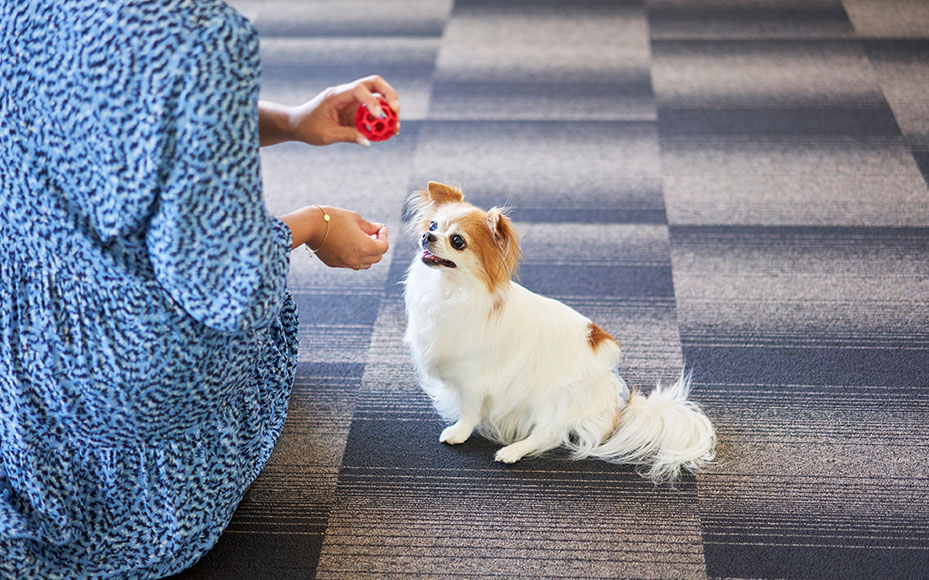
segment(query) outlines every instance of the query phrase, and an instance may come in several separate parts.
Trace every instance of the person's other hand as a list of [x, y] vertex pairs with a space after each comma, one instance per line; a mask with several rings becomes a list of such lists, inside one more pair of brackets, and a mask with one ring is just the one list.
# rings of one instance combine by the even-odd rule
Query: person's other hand
[[352, 82], [328, 88], [308, 102], [293, 108], [291, 115], [291, 127], [295, 139], [314, 145], [326, 145], [338, 142], [352, 142], [367, 146], [371, 143], [356, 129], [354, 121], [357, 110], [363, 103], [375, 114], [379, 107], [377, 98], [382, 97], [399, 116], [399, 103], [397, 94], [391, 85], [379, 76], [373, 75]]
[[357, 270], [370, 268], [374, 264], [380, 261], [389, 248], [387, 225], [368, 222], [356, 212], [339, 208], [323, 207], [330, 216], [329, 234], [322, 246], [316, 253], [317, 257], [329, 267], [351, 268]]

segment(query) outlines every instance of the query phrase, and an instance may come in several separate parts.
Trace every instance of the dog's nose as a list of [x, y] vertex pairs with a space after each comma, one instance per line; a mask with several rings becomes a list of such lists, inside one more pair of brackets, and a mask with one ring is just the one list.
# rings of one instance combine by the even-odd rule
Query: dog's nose
[[436, 241], [435, 235], [429, 232], [424, 233], [421, 239], [421, 245], [423, 249], [426, 249], [429, 244]]

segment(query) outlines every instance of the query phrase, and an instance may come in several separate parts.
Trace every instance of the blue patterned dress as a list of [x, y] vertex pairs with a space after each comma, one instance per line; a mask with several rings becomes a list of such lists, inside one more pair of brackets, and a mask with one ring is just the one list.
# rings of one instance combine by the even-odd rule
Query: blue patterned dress
[[257, 122], [259, 67], [257, 35], [248, 21], [220, 2], [207, 0], [0, 0], [0, 578], [155, 578], [183, 570], [213, 546], [247, 488], [265, 464], [281, 430], [295, 371], [297, 320], [292, 299], [284, 288], [291, 240], [287, 226], [268, 215], [261, 194]]

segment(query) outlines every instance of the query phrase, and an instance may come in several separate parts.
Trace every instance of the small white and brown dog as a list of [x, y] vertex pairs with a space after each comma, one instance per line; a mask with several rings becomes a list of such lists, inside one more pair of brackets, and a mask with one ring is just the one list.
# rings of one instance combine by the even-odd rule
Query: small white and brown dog
[[598, 325], [561, 302], [535, 294], [511, 280], [521, 255], [514, 225], [497, 207], [486, 211], [465, 202], [461, 190], [431, 181], [426, 189], [412, 195], [409, 202], [415, 214], [412, 224], [421, 249], [407, 272], [404, 295], [408, 319], [405, 338], [424, 389], [443, 418], [453, 423], [442, 432], [439, 441], [454, 445], [466, 441], [476, 428], [484, 437], [504, 445], [494, 457], [505, 464], [563, 446], [577, 459], [592, 457], [618, 463], [636, 464], [645, 476], [657, 482], [676, 480], [683, 470], [695, 472], [715, 457], [716, 433], [711, 422], [695, 403], [688, 401], [689, 379], [683, 375], [672, 387], [657, 387], [647, 396], [629, 390], [616, 371], [621, 357], [619, 343]]

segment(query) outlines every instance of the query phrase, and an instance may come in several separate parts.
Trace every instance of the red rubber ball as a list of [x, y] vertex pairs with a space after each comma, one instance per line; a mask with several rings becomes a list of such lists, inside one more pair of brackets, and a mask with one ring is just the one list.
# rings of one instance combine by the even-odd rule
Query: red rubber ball
[[388, 139], [396, 133], [398, 120], [396, 115], [385, 100], [379, 99], [379, 104], [385, 116], [384, 118], [379, 118], [373, 115], [365, 104], [358, 108], [355, 119], [355, 124], [358, 130], [367, 138], [371, 141], [383, 141]]

